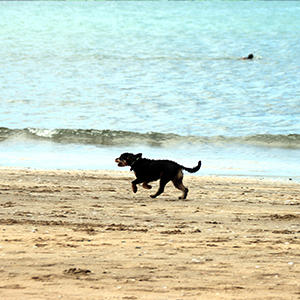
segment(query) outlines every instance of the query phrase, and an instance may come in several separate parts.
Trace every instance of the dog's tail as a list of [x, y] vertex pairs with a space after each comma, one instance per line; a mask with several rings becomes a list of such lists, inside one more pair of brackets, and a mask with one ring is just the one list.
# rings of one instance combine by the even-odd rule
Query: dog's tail
[[197, 166], [193, 168], [189, 168], [182, 166], [182, 170], [183, 169], [191, 173], [194, 173], [198, 171], [201, 167], [201, 161], [199, 161]]

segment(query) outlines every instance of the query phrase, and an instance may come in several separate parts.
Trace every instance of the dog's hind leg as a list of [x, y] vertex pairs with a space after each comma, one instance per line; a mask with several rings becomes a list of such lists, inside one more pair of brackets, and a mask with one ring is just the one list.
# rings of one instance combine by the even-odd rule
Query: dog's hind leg
[[169, 179], [167, 179], [161, 178], [160, 180], [159, 187], [158, 191], [153, 195], [150, 195], [151, 198], [155, 198], [164, 192], [164, 189], [166, 185], [169, 181]]
[[183, 184], [182, 179], [183, 181], [183, 174], [181, 170], [180, 170], [177, 175], [172, 181], [174, 185], [177, 189], [181, 190], [183, 194], [178, 198], [181, 199], [186, 199], [188, 192], [188, 188], [186, 188]]

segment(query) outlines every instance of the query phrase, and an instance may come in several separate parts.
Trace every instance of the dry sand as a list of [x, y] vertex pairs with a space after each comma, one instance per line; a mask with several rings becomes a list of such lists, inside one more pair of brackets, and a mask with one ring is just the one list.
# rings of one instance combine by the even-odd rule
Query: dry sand
[[300, 206], [300, 184], [251, 179], [185, 176], [184, 182], [191, 189], [187, 200], [177, 200], [181, 192], [168, 183], [165, 193], [156, 199], [149, 198], [151, 191], [139, 188], [137, 195], [132, 193], [130, 183], [134, 176], [131, 172], [87, 171], [44, 171], [11, 169], [1, 168], [0, 190], [0, 299], [191, 299], [300, 299]]

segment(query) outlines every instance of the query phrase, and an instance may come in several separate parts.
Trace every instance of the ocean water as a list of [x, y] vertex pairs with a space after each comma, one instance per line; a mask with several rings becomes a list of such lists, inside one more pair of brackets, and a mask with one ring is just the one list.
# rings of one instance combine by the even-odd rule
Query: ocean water
[[[173, 159], [187, 166], [194, 166], [200, 158], [204, 164], [198, 175], [229, 175], [275, 177], [300, 180], [300, 1], [92, 1], [36, 2], [0, 1], [0, 166], [64, 169], [118, 169], [113, 160], [122, 152], [142, 152], [145, 157]], [[254, 54], [254, 60], [239, 59], [250, 53]]]

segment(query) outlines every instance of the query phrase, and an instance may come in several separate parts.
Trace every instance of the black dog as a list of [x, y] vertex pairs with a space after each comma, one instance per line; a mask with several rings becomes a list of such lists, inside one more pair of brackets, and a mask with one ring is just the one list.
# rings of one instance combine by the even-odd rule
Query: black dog
[[183, 174], [182, 169], [192, 173], [196, 172], [200, 169], [201, 165], [201, 161], [199, 161], [197, 166], [193, 168], [187, 168], [175, 162], [168, 160], [155, 160], [143, 158], [141, 153], [137, 154], [127, 153], [123, 153], [120, 157], [115, 159], [115, 162], [117, 162], [119, 167], [130, 166], [134, 172], [137, 178], [132, 182], [132, 189], [135, 194], [137, 191], [137, 184], [143, 183], [143, 188], [148, 189], [153, 188], [147, 183], [160, 179], [159, 188], [157, 192], [150, 197], [154, 198], [163, 193], [166, 184], [170, 181], [172, 181], [175, 187], [183, 192], [182, 196], [178, 199], [186, 199], [188, 193], [188, 189], [183, 184]]

